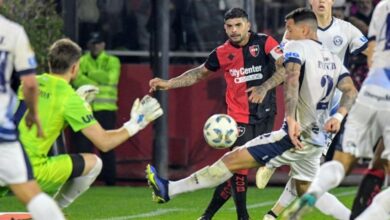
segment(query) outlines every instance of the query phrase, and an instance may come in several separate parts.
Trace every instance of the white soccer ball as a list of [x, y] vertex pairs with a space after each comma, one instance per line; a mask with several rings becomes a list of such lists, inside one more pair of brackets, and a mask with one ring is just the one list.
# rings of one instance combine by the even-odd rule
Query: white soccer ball
[[232, 146], [236, 140], [238, 136], [238, 130], [236, 121], [230, 116], [225, 114], [215, 114], [209, 117], [204, 126], [203, 132], [205, 140], [210, 146], [214, 148], [219, 149], [227, 148]]

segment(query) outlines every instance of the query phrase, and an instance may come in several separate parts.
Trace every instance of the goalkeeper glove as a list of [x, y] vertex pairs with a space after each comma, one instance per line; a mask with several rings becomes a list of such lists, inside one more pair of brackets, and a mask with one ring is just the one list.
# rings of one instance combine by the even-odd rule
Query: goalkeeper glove
[[99, 88], [93, 85], [84, 85], [80, 87], [75, 92], [84, 100], [88, 103], [92, 103], [92, 102], [95, 98], [97, 93], [98, 95], [99, 91]]
[[130, 120], [124, 124], [124, 128], [128, 131], [129, 135], [132, 136], [136, 134], [139, 131], [146, 127], [149, 123], [153, 121], [159, 117], [163, 114], [163, 111], [158, 101], [154, 98], [148, 95], [145, 95], [141, 100], [141, 102], [138, 97], [134, 102], [132, 107], [130, 116], [131, 116]]

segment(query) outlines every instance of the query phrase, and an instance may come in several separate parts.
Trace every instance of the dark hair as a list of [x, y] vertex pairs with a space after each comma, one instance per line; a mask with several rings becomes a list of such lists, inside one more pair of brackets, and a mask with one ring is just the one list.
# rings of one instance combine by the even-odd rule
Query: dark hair
[[317, 20], [316, 16], [312, 10], [308, 8], [298, 8], [289, 13], [285, 16], [285, 20], [292, 19], [293, 19], [295, 23], [304, 22], [302, 21], [309, 22], [316, 30], [317, 26]]
[[71, 66], [79, 60], [82, 54], [82, 51], [80, 47], [75, 43], [69, 39], [60, 39], [55, 42], [50, 46], [48, 56], [48, 60], [50, 67], [50, 71], [53, 73], [59, 74], [63, 74], [67, 72]]
[[245, 10], [244, 10], [241, 8], [233, 8], [229, 9], [225, 14], [224, 17], [224, 21], [229, 20], [227, 19], [239, 18], [243, 18], [248, 19], [248, 15]]

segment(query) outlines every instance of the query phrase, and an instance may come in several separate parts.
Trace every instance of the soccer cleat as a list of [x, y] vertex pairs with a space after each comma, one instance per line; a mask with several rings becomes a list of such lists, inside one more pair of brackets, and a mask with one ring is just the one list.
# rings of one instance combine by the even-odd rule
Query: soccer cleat
[[153, 189], [153, 201], [157, 202], [158, 203], [165, 203], [169, 201], [170, 199], [168, 193], [168, 187], [169, 181], [162, 178], [157, 175], [157, 171], [156, 170], [152, 165], [148, 164], [146, 168], [146, 177], [148, 181], [149, 186]]
[[260, 189], [264, 189], [269, 181], [273, 174], [276, 169], [277, 168], [266, 167], [268, 166], [264, 166], [259, 168], [256, 174], [256, 186]]
[[286, 220], [297, 220], [302, 219], [302, 216], [315, 206], [313, 205], [316, 203], [317, 199], [314, 195], [315, 194], [307, 193], [295, 201], [292, 205], [285, 210], [283, 214], [281, 219]]

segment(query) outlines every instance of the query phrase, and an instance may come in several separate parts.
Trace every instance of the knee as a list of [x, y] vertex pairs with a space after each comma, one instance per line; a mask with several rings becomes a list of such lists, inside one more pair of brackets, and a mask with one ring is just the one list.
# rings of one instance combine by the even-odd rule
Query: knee
[[221, 159], [225, 164], [228, 169], [232, 172], [234, 172], [243, 169], [251, 168], [256, 166], [257, 165], [254, 161], [254, 160], [249, 154], [247, 149], [245, 148], [237, 148], [225, 154]]
[[103, 164], [102, 161], [97, 155], [93, 154], [82, 154], [83, 157], [85, 162], [85, 166], [84, 170], [83, 175], [91, 174], [92, 173], [97, 175], [101, 172]]
[[306, 193], [310, 185], [310, 182], [298, 180], [295, 180], [296, 186], [296, 191], [298, 195], [298, 196], [302, 196], [305, 192]]
[[333, 160], [338, 161], [342, 165], [346, 175], [347, 174], [351, 171], [351, 169], [355, 163], [356, 162], [356, 158], [351, 154], [339, 151], [336, 151], [334, 155], [334, 156]]
[[237, 148], [232, 151], [228, 152], [222, 156], [221, 160], [226, 166], [229, 170], [233, 172], [234, 170], [233, 171], [236, 161], [236, 157], [238, 156], [237, 149]]

